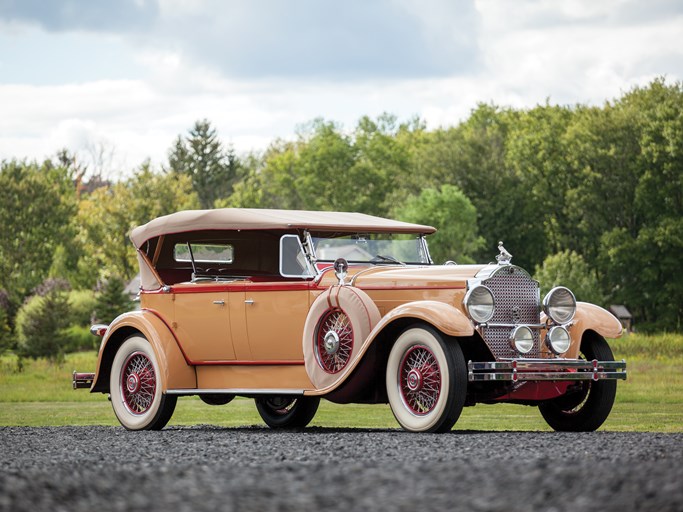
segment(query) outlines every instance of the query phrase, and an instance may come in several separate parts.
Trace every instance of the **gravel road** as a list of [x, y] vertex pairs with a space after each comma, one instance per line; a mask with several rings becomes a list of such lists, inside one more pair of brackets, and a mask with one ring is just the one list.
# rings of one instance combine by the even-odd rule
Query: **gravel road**
[[114, 427], [0, 428], [0, 511], [193, 511], [421, 510], [542, 511], [563, 510], [582, 511], [683, 511], [683, 434], [625, 433], [600, 432], [587, 434], [455, 431], [444, 435], [409, 434], [398, 430], [380, 430], [311, 428], [304, 431], [277, 432], [258, 427], [234, 428], [200, 426], [170, 428], [160, 432], [130, 432]]

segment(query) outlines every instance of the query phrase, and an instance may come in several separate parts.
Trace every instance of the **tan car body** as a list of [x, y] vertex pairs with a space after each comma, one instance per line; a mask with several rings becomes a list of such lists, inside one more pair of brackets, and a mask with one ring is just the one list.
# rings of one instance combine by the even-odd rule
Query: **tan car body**
[[[609, 312], [595, 305], [575, 301], [572, 292], [559, 286], [546, 296], [542, 313], [538, 284], [524, 270], [511, 264], [509, 253], [500, 245], [497, 265], [433, 265], [424, 239], [435, 228], [353, 213], [234, 209], [177, 212], [134, 229], [130, 236], [138, 252], [141, 281], [140, 310], [122, 314], [107, 326], [93, 326], [93, 332], [103, 336], [95, 373], [74, 374], [74, 388], [90, 387], [91, 392], [111, 393], [115, 413], [124, 426], [132, 430], [163, 427], [170, 418], [178, 395], [198, 395], [210, 405], [225, 404], [235, 396], [254, 397], [261, 417], [272, 427], [303, 426], [313, 418], [320, 396], [335, 402], [389, 402], [398, 422], [409, 431], [446, 431], [454, 424], [464, 405], [505, 401], [539, 406], [548, 423], [558, 430], [596, 429], [609, 414], [616, 390], [615, 380], [626, 378], [625, 362], [615, 362], [604, 339], [621, 336], [621, 325]], [[562, 396], [583, 397], [587, 407], [577, 414], [552, 409]], [[414, 261], [407, 265], [381, 254], [386, 246], [400, 254], [406, 239]], [[487, 307], [491, 317], [478, 316], [471, 308]], [[335, 254], [341, 250], [354, 256], [350, 263]], [[467, 304], [475, 291], [483, 297]], [[531, 341], [534, 350], [524, 348], [525, 339]]]
[[[301, 335], [310, 305], [318, 295], [338, 281], [329, 267], [318, 280], [299, 283], [263, 283], [241, 282], [237, 284], [183, 283], [172, 286], [169, 291], [142, 291], [140, 299], [141, 311], [123, 314], [111, 324], [101, 345], [93, 391], [105, 390], [107, 373], [101, 371], [102, 363], [110, 360], [118, 343], [133, 329], [140, 330], [151, 343], [164, 371], [162, 385], [164, 391], [234, 391], [239, 394], [268, 391], [301, 392], [310, 395], [324, 395], [343, 383], [339, 382], [333, 388], [315, 389], [304, 369]], [[408, 319], [427, 323], [446, 335], [467, 338], [475, 333], [474, 325], [462, 307], [467, 281], [485, 266], [436, 266], [421, 268], [352, 268], [349, 274], [352, 284], [366, 292], [377, 305], [382, 317], [347, 370], [349, 376], [367, 350], [383, 330], [399, 319]], [[579, 303], [574, 322], [570, 329], [572, 344], [565, 357], [576, 358], [584, 331], [590, 329], [609, 339], [621, 336], [622, 327], [616, 318], [604, 309], [588, 303]], [[246, 322], [250, 316], [258, 317], [250, 323]], [[249, 298], [254, 304], [244, 304]]]

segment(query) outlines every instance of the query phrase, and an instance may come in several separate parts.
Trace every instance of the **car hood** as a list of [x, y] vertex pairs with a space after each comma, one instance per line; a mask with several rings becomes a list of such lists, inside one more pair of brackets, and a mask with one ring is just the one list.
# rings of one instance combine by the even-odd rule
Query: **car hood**
[[[488, 265], [440, 265], [419, 267], [415, 266], [400, 267], [392, 266], [378, 266], [366, 268], [350, 268], [347, 281], [360, 288], [427, 288], [431, 287], [450, 288], [464, 288], [467, 284], [467, 280], [473, 278]], [[334, 271], [330, 271], [325, 274], [325, 279], [334, 278]]]

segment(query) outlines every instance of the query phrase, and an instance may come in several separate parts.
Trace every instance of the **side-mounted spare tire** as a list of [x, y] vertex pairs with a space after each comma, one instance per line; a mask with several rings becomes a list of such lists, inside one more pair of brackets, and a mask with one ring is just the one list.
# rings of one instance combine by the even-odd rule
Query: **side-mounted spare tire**
[[303, 349], [305, 365], [308, 376], [315, 387], [321, 389], [334, 385], [344, 377], [349, 366], [356, 358], [364, 342], [381, 317], [379, 310], [370, 297], [361, 289], [351, 286], [333, 286], [324, 292], [314, 301], [308, 314], [303, 333]]

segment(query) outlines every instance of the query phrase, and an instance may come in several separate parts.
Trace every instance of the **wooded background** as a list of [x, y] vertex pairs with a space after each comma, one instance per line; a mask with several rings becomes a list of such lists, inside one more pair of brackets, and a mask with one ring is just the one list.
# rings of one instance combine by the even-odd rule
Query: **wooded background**
[[603, 305], [624, 304], [632, 312], [636, 329], [643, 331], [682, 331], [683, 306], [683, 84], [659, 78], [600, 106], [543, 104], [531, 109], [514, 109], [480, 103], [463, 123], [429, 130], [420, 118], [402, 121], [389, 114], [361, 118], [350, 131], [332, 121], [317, 118], [299, 129], [294, 140], [274, 140], [264, 152], [239, 155], [221, 140], [208, 119], [201, 120], [169, 145], [168, 161], [157, 170], [146, 162], [119, 181], [110, 180], [100, 169], [85, 169], [67, 148], [47, 161], [2, 160], [0, 173], [0, 351], [10, 347], [30, 357], [37, 338], [57, 353], [93, 344], [86, 327], [93, 318], [108, 322], [125, 303], [122, 286], [137, 273], [135, 254], [127, 235], [132, 228], [160, 215], [191, 208], [242, 207], [353, 211], [433, 225], [440, 231], [429, 239], [434, 262], [486, 263], [494, 259], [499, 239], [514, 256], [513, 262], [531, 271], [545, 289], [560, 283], [572, 288], [578, 299]]

